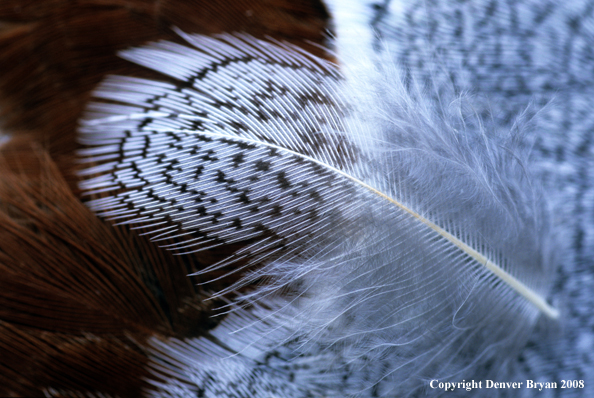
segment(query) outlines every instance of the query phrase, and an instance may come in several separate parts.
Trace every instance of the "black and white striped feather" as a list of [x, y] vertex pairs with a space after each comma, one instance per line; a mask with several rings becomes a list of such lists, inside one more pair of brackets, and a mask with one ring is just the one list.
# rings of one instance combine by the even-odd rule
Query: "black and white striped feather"
[[208, 337], [184, 341], [154, 342], [154, 371], [169, 378], [156, 384], [155, 396], [412, 396], [427, 389], [426, 381], [435, 378], [453, 380], [503, 374], [509, 354], [521, 348], [540, 317], [556, 319], [560, 314], [546, 302], [555, 262], [555, 250], [546, 201], [525, 165], [528, 156], [521, 121], [510, 131], [503, 131], [483, 120], [464, 97], [444, 95], [440, 109], [424, 101], [424, 91], [401, 77], [397, 67], [390, 65], [369, 70], [366, 75], [342, 74], [338, 67], [287, 44], [262, 41], [243, 35], [198, 36], [182, 34], [188, 45], [160, 42], [123, 52], [123, 57], [174, 79], [175, 83], [112, 76], [96, 90], [96, 97], [105, 101], [92, 104], [80, 130], [84, 161], [94, 164], [83, 173], [89, 177], [80, 185], [88, 194], [102, 197], [88, 201], [89, 207], [103, 217], [140, 228], [157, 242], [174, 240], [165, 247], [185, 255], [217, 247], [239, 247], [224, 260], [202, 270], [204, 274], [221, 269], [241, 275], [238, 282], [218, 295], [265, 280], [237, 300], [242, 304]]

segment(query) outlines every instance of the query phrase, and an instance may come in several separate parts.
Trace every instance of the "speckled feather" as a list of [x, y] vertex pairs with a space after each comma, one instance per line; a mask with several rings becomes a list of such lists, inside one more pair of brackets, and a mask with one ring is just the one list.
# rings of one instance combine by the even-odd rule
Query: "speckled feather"
[[[117, 76], [107, 81], [95, 95], [108, 100], [127, 101], [145, 108], [120, 107], [98, 103], [91, 107], [88, 117], [100, 119], [88, 121], [82, 129], [82, 142], [103, 145], [82, 151], [86, 162], [103, 162], [83, 174], [92, 174], [113, 169], [80, 185], [90, 194], [121, 189], [117, 195], [90, 201], [89, 206], [101, 215], [147, 228], [155, 240], [180, 238], [168, 248], [185, 253], [227, 244], [255, 241], [243, 254], [257, 257], [251, 262], [258, 262], [278, 251], [294, 250], [303, 240], [312, 239], [318, 214], [325, 211], [325, 203], [340, 194], [342, 187], [333, 186], [335, 176], [308, 159], [313, 157], [338, 168], [353, 168], [347, 159], [356, 157], [354, 150], [339, 134], [328, 134], [345, 129], [340, 114], [345, 106], [337, 104], [332, 89], [339, 76], [334, 69], [322, 67], [323, 61], [262, 42], [256, 44], [226, 34], [219, 39], [188, 39], [199, 45], [203, 52], [170, 43], [161, 43], [149, 48], [129, 51], [126, 56], [144, 65], [161, 65], [160, 71], [183, 81], [177, 86]], [[174, 69], [161, 60], [177, 56]], [[210, 54], [211, 47], [217, 47], [216, 53]]]
[[[180, 32], [193, 47], [163, 42], [124, 52], [123, 57], [179, 80], [178, 85], [123, 77], [109, 78], [95, 94], [107, 102], [92, 104], [81, 129], [81, 141], [90, 146], [82, 152], [84, 161], [96, 164], [83, 173], [92, 176], [80, 185], [91, 195], [104, 195], [87, 203], [98, 215], [142, 228], [155, 239], [178, 239], [166, 248], [183, 254], [231, 244], [243, 245], [224, 260], [201, 271], [206, 276], [214, 270], [242, 263], [228, 272], [242, 273], [239, 282], [216, 294], [220, 295], [264, 280], [255, 290], [244, 292], [232, 314], [207, 337], [185, 342], [154, 342], [154, 372], [168, 377], [166, 383], [156, 382], [157, 396], [224, 396], [268, 394], [272, 396], [387, 396], [420, 393], [427, 378], [477, 377], [501, 372], [509, 354], [523, 345], [541, 310], [554, 318], [557, 313], [544, 302], [554, 267], [546, 206], [536, 184], [529, 184], [518, 131], [488, 131], [462, 98], [452, 95], [450, 107], [429, 108], [420, 91], [408, 91], [396, 67], [370, 71], [357, 79], [343, 78], [334, 65], [285, 44], [265, 42], [245, 36], [187, 36]], [[535, 305], [493, 274], [493, 264], [544, 303]]]

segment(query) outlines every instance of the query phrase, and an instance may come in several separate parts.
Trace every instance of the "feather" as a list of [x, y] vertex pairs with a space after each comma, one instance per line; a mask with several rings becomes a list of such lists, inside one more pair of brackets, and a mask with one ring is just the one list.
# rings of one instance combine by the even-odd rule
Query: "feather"
[[396, 396], [413, 395], [427, 388], [424, 380], [498, 375], [511, 353], [522, 347], [541, 314], [555, 320], [560, 314], [546, 301], [555, 265], [555, 248], [546, 201], [527, 170], [526, 137], [521, 126], [506, 132], [495, 129], [475, 113], [465, 97], [443, 95], [440, 109], [424, 101], [425, 93], [390, 64], [362, 75], [339, 71], [337, 66], [286, 43], [264, 41], [245, 35], [190, 36], [180, 32], [187, 45], [162, 41], [122, 52], [124, 58], [173, 78], [174, 83], [118, 76], [108, 78], [94, 93], [102, 101], [91, 104], [80, 129], [82, 162], [90, 163], [80, 188], [93, 197], [86, 204], [100, 216], [140, 229], [155, 241], [175, 241], [165, 247], [181, 255], [199, 255], [217, 247], [230, 247], [228, 256], [198, 272], [214, 281], [221, 275], [238, 274], [237, 282], [213, 295], [219, 298], [242, 289], [231, 315], [208, 336], [185, 342], [153, 340], [153, 370], [168, 380], [156, 384], [156, 395], [249, 396], [267, 394], [278, 396]]

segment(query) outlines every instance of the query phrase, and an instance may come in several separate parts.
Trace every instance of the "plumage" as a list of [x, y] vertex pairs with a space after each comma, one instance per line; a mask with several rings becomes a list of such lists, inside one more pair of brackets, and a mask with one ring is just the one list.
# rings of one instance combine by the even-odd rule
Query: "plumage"
[[[0, 396], [166, 397], [457, 396], [469, 394], [459, 386], [453, 392], [433, 387], [432, 380], [446, 382], [483, 381], [472, 395], [589, 397], [594, 373], [592, 230], [592, 108], [590, 104], [592, 9], [589, 1], [396, 1], [327, 1], [334, 39], [323, 38], [329, 13], [318, 2], [243, 2], [53, 1], [22, 4], [8, 0], [0, 6], [0, 110], [5, 134], [0, 140]], [[520, 389], [486, 388], [486, 380], [525, 383]], [[541, 391], [525, 386], [528, 380], [559, 384]], [[563, 380], [576, 382], [576, 387], [559, 388]], [[91, 89], [102, 80], [91, 101]]]
[[[208, 358], [216, 357], [216, 342], [208, 355], [195, 354], [214, 344], [206, 337], [181, 348], [176, 342], [162, 349], [180, 363], [169, 370], [173, 380], [180, 373], [191, 391], [205, 391], [205, 395], [232, 396], [246, 383], [273, 394], [289, 383], [286, 371], [302, 381], [291, 390], [291, 396], [404, 395], [424, 390], [423, 379], [483, 376], [467, 368], [491, 361], [491, 373], [496, 374], [511, 353], [523, 344], [540, 314], [556, 319], [559, 312], [545, 302], [555, 266], [546, 203], [526, 172], [521, 131], [489, 131], [461, 98], [453, 97], [448, 109], [432, 109], [424, 102], [422, 92], [408, 91], [395, 68], [373, 71], [351, 83], [331, 64], [288, 45], [271, 43], [240, 35], [202, 36], [181, 34], [193, 47], [161, 42], [124, 52], [121, 56], [177, 79], [177, 85], [115, 76], [99, 87], [94, 96], [114, 103], [93, 103], [80, 130], [82, 141], [90, 147], [81, 152], [84, 161], [94, 163], [81, 186], [90, 195], [102, 195], [86, 204], [99, 215], [138, 228], [155, 240], [174, 239], [166, 248], [184, 254], [230, 244], [241, 245], [229, 257], [198, 272], [208, 280], [210, 271], [232, 267], [228, 272], [244, 274], [216, 297], [260, 281], [259, 287], [242, 295], [239, 301], [256, 307], [238, 308], [212, 334], [220, 344], [220, 363], [207, 371]], [[273, 352], [280, 357], [278, 364], [258, 365]], [[268, 372], [271, 379], [258, 380], [257, 371]], [[214, 378], [216, 387], [204, 387], [208, 375]], [[229, 376], [226, 366], [238, 367]], [[303, 361], [314, 363], [301, 370]]]

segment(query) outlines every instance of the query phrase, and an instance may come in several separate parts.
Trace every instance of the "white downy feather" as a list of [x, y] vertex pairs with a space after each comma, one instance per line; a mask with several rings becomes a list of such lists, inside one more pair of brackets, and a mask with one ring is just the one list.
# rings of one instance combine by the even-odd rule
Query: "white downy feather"
[[269, 281], [241, 298], [242, 304], [209, 337], [188, 341], [154, 342], [154, 372], [170, 377], [166, 383], [156, 383], [157, 396], [323, 396], [404, 396], [422, 393], [431, 379], [455, 380], [499, 374], [510, 354], [521, 348], [539, 317], [558, 318], [558, 311], [545, 302], [555, 262], [546, 202], [526, 171], [520, 127], [513, 131], [494, 131], [473, 111], [468, 98], [444, 97], [440, 110], [423, 101], [424, 91], [403, 80], [396, 65], [367, 71], [365, 76], [349, 73], [343, 78], [337, 67], [286, 44], [265, 42], [241, 35], [202, 36], [181, 34], [190, 45], [161, 42], [123, 52], [125, 58], [179, 80], [178, 85], [126, 77], [111, 77], [96, 91], [96, 97], [121, 103], [93, 103], [80, 130], [85, 162], [101, 163], [84, 171], [90, 177], [80, 185], [89, 193], [112, 192], [112, 196], [87, 202], [99, 215], [144, 228], [157, 240], [175, 237], [180, 242], [167, 248], [184, 254], [232, 243], [251, 242], [248, 246], [202, 273], [248, 260], [247, 264], [265, 264], [258, 270], [245, 273], [239, 285]]

